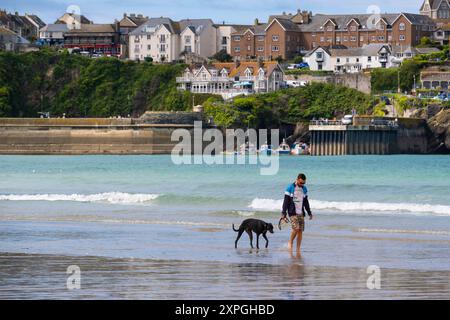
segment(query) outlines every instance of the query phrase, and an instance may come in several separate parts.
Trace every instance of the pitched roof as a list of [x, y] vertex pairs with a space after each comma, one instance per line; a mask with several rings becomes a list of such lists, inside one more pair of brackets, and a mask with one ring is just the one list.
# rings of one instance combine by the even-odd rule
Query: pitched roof
[[26, 15], [27, 17], [37, 24], [39, 28], [41, 28], [45, 26], [47, 24], [41, 20], [37, 15]]
[[287, 31], [300, 31], [299, 26], [299, 25], [293, 22], [289, 19], [277, 18], [275, 18], [272, 22], [267, 25], [266, 29], [273, 23], [277, 22], [276, 21]]
[[12, 36], [16, 35], [17, 37], [17, 34], [11, 30], [3, 26], [0, 26], [0, 34], [3, 35], [8, 36]]
[[205, 28], [214, 26], [214, 22], [210, 19], [185, 19], [179, 21], [180, 31], [182, 31], [188, 27], [191, 27], [194, 33], [198, 34], [202, 33]]
[[69, 31], [69, 30], [66, 24], [49, 24], [40, 29], [40, 31], [47, 32], [65, 32]]
[[79, 29], [74, 29], [70, 30], [65, 34], [70, 35], [84, 33], [116, 33], [115, 26], [112, 24], [81, 24], [81, 28]]
[[160, 18], [151, 18], [147, 20], [147, 21], [130, 33], [130, 35], [138, 35], [150, 33], [149, 28], [155, 28], [155, 30], [158, 26], [163, 25], [173, 34], [179, 34], [180, 32], [180, 24], [176, 22], [175, 22], [169, 18], [162, 17]]
[[[329, 20], [334, 21], [337, 25], [337, 29], [344, 29], [351, 20], [355, 20], [359, 22], [363, 29], [367, 29], [371, 15], [369, 14], [360, 14], [338, 15], [333, 15], [317, 14], [311, 17], [311, 22], [307, 24], [298, 25], [299, 29], [304, 32], [312, 32], [319, 31], [323, 29], [323, 25]], [[417, 14], [403, 13], [404, 16], [412, 23], [416, 25], [430, 24], [434, 24], [433, 20], [427, 16]], [[381, 14], [380, 18], [385, 21], [391, 26], [402, 14], [402, 13], [394, 13], [392, 14]]]
[[235, 63], [213, 63], [212, 66], [219, 71], [223, 69], [227, 69], [229, 73], [229, 77], [243, 76], [246, 70], [249, 69], [252, 71], [252, 75], [257, 76], [260, 69], [262, 67], [266, 74], [271, 74], [275, 69], [279, 67], [279, 64], [275, 61], [266, 61], [261, 64], [258, 62], [250, 62], [244, 61], [246, 62], [241, 62], [237, 67]]
[[374, 56], [378, 55], [379, 51], [384, 47], [388, 48], [388, 50], [392, 52], [392, 47], [388, 44], [369, 44], [361, 47], [355, 48], [350, 48], [343, 46], [319, 47], [318, 47], [304, 55], [307, 57], [311, 56], [315, 51], [320, 48], [327, 52], [329, 56], [351, 57], [370, 56]]

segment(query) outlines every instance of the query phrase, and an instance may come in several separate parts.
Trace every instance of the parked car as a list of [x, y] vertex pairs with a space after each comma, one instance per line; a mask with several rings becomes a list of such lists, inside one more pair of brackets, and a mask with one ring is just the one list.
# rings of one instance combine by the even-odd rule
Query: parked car
[[301, 63], [297, 64], [290, 64], [287, 68], [288, 70], [292, 70], [299, 69], [308, 68], [309, 66], [309, 64], [307, 63]]
[[345, 115], [342, 120], [342, 124], [345, 125], [352, 125], [353, 123], [353, 115]]
[[390, 99], [386, 96], [381, 96], [380, 98], [381, 102], [385, 102], [387, 106], [388, 105], [391, 105]]
[[287, 81], [286, 82], [286, 86], [289, 88], [303, 87], [307, 85], [309, 83], [306, 81], [293, 80], [289, 80]]

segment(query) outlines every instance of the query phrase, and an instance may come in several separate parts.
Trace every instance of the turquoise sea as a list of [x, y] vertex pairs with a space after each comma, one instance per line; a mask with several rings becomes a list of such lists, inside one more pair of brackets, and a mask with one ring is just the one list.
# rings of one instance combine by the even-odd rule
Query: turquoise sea
[[[0, 298], [124, 298], [223, 299], [380, 298], [450, 298], [450, 158], [446, 156], [406, 156], [280, 157], [280, 171], [274, 176], [260, 176], [260, 167], [255, 165], [174, 165], [169, 156], [0, 156], [0, 263]], [[286, 247], [290, 229], [274, 230], [268, 249], [251, 250], [247, 236], [242, 237], [238, 250], [234, 249], [235, 232], [230, 228], [247, 218], [258, 218], [277, 225], [279, 219], [284, 191], [300, 172], [305, 172], [314, 219], [307, 222], [301, 258], [292, 257]], [[66, 267], [79, 264], [82, 274], [82, 289], [77, 291], [65, 290]], [[382, 290], [370, 290], [366, 288], [367, 268], [373, 265], [380, 267], [382, 279]], [[232, 288], [244, 279], [249, 283], [250, 292], [237, 292]]]

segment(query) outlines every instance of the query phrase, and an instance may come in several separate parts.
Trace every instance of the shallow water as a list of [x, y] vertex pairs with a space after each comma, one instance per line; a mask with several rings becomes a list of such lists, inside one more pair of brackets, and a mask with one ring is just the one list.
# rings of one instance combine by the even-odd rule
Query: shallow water
[[[6, 298], [156, 298], [166, 296], [178, 299], [193, 298], [234, 298], [244, 299], [355, 298], [430, 298], [449, 297], [450, 244], [450, 162], [447, 156], [360, 156], [338, 157], [280, 157], [280, 173], [274, 176], [260, 176], [258, 166], [173, 165], [169, 156], [90, 156], [70, 157], [48, 156], [36, 157], [0, 156], [0, 248], [2, 263], [0, 274], [0, 296]], [[234, 249], [235, 234], [230, 227], [249, 217], [261, 219], [277, 224], [284, 190], [300, 171], [307, 173], [309, 194], [315, 218], [307, 223], [301, 260], [291, 258], [286, 248], [289, 228], [269, 236], [269, 250], [250, 251], [248, 237], [242, 236], [238, 250]], [[93, 285], [76, 293], [64, 291], [65, 268], [74, 260], [85, 267], [86, 282]], [[382, 269], [383, 290], [370, 291], [366, 288], [367, 268], [372, 264]], [[236, 292], [231, 289], [243, 274], [259, 293]], [[271, 290], [258, 290], [258, 279], [264, 276]], [[161, 280], [166, 270], [170, 270], [177, 278]], [[165, 286], [149, 292], [154, 282], [162, 281]], [[28, 262], [39, 266], [38, 270], [25, 266]], [[35, 286], [35, 277], [42, 280]], [[106, 283], [115, 283], [113, 288]]]

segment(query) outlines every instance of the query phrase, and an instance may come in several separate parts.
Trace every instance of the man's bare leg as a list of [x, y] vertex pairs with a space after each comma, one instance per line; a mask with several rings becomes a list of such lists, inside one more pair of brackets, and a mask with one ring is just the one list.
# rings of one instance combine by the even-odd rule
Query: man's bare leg
[[290, 238], [288, 245], [288, 249], [291, 250], [293, 249], [293, 244], [298, 232], [297, 230], [292, 230]]
[[300, 231], [297, 231], [297, 253], [299, 254], [301, 251], [302, 235], [302, 231], [298, 230]]

